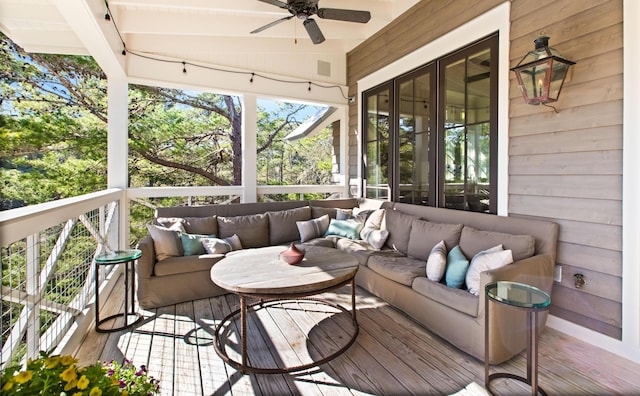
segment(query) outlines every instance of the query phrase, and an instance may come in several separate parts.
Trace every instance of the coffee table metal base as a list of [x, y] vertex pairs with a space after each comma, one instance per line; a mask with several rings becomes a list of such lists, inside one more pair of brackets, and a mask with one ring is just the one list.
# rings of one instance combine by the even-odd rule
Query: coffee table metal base
[[[304, 370], [324, 364], [334, 359], [349, 349], [356, 339], [359, 333], [359, 326], [356, 318], [355, 295], [355, 281], [351, 278], [352, 297], [351, 295], [352, 304], [351, 315], [353, 327], [353, 333], [347, 343], [335, 352], [319, 360], [297, 366], [285, 367], [254, 367], [249, 363], [247, 345], [247, 310], [251, 308], [258, 307], [254, 312], [261, 309], [266, 309], [267, 304], [280, 301], [311, 301], [338, 309], [344, 313], [349, 313], [349, 310], [338, 304], [333, 303], [317, 298], [309, 297], [309, 293], [298, 295], [274, 296], [259, 296], [239, 294], [240, 300], [240, 309], [234, 311], [225, 317], [215, 329], [214, 338], [214, 346], [217, 354], [222, 358], [224, 362], [243, 373], [272, 374], [278, 374], [296, 372]], [[223, 341], [222, 332], [225, 327], [225, 323], [231, 323], [240, 315], [241, 327], [241, 352], [242, 360], [241, 362], [231, 359], [228, 355]], [[252, 304], [247, 304], [246, 299], [250, 297], [260, 298], [260, 301]], [[332, 287], [327, 290], [317, 291], [312, 294], [320, 294], [331, 289], [336, 289]]]

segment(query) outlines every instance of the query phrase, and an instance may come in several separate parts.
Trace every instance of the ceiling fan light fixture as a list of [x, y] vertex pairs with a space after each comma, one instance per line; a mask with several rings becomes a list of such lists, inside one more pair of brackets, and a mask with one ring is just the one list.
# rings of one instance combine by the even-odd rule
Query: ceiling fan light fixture
[[303, 20], [303, 24], [314, 44], [320, 44], [326, 40], [315, 20], [310, 17], [315, 15], [319, 18], [324, 19], [361, 23], [367, 23], [371, 17], [370, 11], [365, 11], [344, 9], [322, 8], [318, 8], [318, 0], [287, 0], [286, 3], [279, 0], [258, 0], [260, 1], [289, 11], [290, 16], [277, 20], [252, 31], [252, 34], [261, 32], [295, 16], [299, 19]]

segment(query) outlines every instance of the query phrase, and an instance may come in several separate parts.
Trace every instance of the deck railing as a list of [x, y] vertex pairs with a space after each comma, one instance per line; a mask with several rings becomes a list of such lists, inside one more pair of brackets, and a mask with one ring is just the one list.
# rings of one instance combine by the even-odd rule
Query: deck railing
[[[154, 209], [161, 204], [162, 199], [175, 198], [172, 204], [224, 203], [242, 200], [242, 186], [226, 187], [184, 187], [129, 189], [114, 189], [38, 205], [0, 212], [0, 257], [2, 264], [2, 277], [0, 315], [0, 332], [2, 347], [0, 354], [0, 368], [38, 356], [40, 350], [58, 353], [72, 353], [74, 343], [79, 343], [93, 317], [95, 256], [106, 249], [126, 248], [136, 238], [129, 238], [130, 221], [134, 205], [141, 205], [152, 214]], [[344, 186], [325, 185], [321, 186], [259, 186], [256, 192], [264, 198], [287, 195], [293, 199], [304, 199], [308, 193], [325, 197], [344, 195]], [[122, 266], [99, 266], [100, 298], [108, 295]], [[135, 224], [131, 229], [144, 232], [144, 226]]]

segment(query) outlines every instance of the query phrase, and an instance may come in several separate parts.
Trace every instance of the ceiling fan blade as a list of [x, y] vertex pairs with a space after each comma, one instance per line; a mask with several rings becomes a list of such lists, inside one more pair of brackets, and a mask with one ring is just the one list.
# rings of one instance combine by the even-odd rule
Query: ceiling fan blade
[[293, 18], [293, 15], [279, 19], [261, 27], [254, 30], [249, 33], [253, 34], [261, 32], [278, 24], [285, 21], [290, 19]]
[[303, 24], [306, 29], [309, 36], [314, 44], [319, 44], [325, 41], [325, 37], [323, 35], [314, 19], [309, 18], [304, 20]]
[[278, 0], [258, 0], [278, 7], [280, 8], [287, 9], [288, 9], [288, 4], [280, 1]]
[[362, 23], [366, 23], [370, 20], [371, 16], [369, 11], [352, 10], [342, 9], [322, 8], [317, 11], [317, 16], [324, 19], [328, 19], [344, 21]]

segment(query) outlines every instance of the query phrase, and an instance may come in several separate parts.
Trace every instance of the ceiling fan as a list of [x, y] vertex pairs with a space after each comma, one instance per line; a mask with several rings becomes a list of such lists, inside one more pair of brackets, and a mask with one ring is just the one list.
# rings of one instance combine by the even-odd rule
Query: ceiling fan
[[277, 0], [258, 0], [287, 10], [288, 10], [292, 15], [277, 20], [252, 31], [249, 33], [253, 34], [261, 32], [278, 24], [296, 17], [303, 20], [303, 24], [309, 36], [314, 44], [321, 44], [325, 39], [315, 20], [311, 18], [314, 15], [322, 19], [327, 19], [351, 22], [366, 23], [370, 20], [371, 16], [369, 11], [350, 10], [346, 9], [318, 8], [318, 0], [287, 0], [287, 3]]

